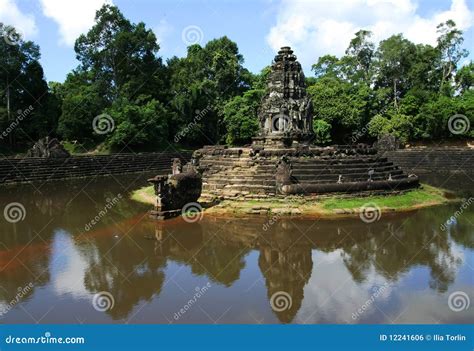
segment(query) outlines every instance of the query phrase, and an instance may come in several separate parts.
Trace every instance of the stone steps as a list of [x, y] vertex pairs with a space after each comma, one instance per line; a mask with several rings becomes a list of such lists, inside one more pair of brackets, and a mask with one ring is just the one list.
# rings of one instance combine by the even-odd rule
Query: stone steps
[[337, 174], [345, 174], [361, 172], [364, 173], [368, 173], [369, 170], [373, 170], [375, 172], [391, 171], [395, 171], [399, 169], [397, 166], [391, 165], [379, 165], [381, 166], [369, 167], [345, 167], [347, 168], [339, 167], [328, 167], [330, 166], [323, 167], [319, 167], [309, 168], [311, 167], [303, 168], [292, 168], [293, 173], [304, 174], [323, 173], [327, 172]]
[[227, 178], [224, 178], [220, 179], [207, 179], [206, 183], [209, 184], [215, 185], [222, 184], [239, 184], [246, 185], [250, 184], [255, 185], [275, 185], [275, 180], [268, 179], [255, 179], [249, 178], [245, 179], [241, 178], [237, 178], [231, 179]]
[[[337, 183], [339, 177], [331, 177], [325, 176], [323, 177], [318, 177], [311, 180], [307, 180], [301, 181], [300, 179], [296, 179], [296, 184], [318, 184], [333, 183]], [[343, 177], [342, 183], [353, 182], [364, 182], [369, 180], [367, 176], [362, 177], [358, 176], [356, 177]], [[372, 181], [383, 180], [388, 180], [388, 176], [372, 176]], [[406, 175], [402, 174], [397, 175], [392, 175], [392, 179], [394, 180], [406, 178]]]
[[[350, 172], [342, 173], [331, 171], [326, 172], [314, 173], [303, 174], [294, 172], [292, 176], [300, 180], [311, 179], [321, 177], [328, 177], [337, 179], [340, 175], [344, 178], [352, 178], [357, 177], [364, 178], [368, 178], [368, 172]], [[393, 170], [374, 172], [371, 177], [379, 176], [377, 177], [387, 177], [391, 174], [393, 176], [398, 175], [402, 175], [404, 174], [402, 170], [398, 169], [399, 170]]]
[[335, 158], [330, 157], [326, 158], [322, 157], [307, 159], [303, 158], [298, 159], [290, 158], [290, 162], [293, 164], [308, 164], [312, 165], [319, 164], [329, 164], [334, 165], [339, 164], [344, 165], [352, 163], [360, 164], [373, 163], [387, 162], [388, 161], [387, 157], [357, 157]]

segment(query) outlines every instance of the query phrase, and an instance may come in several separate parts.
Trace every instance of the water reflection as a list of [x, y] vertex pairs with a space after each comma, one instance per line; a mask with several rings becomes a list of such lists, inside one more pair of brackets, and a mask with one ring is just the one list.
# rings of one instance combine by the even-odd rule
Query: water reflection
[[[4, 323], [28, 323], [44, 315], [40, 322], [49, 323], [84, 321], [88, 323], [116, 322], [147, 323], [276, 323], [380, 323], [394, 321], [412, 323], [452, 322], [467, 323], [473, 320], [472, 309], [461, 313], [450, 311], [446, 302], [450, 291], [461, 290], [472, 296], [474, 284], [472, 272], [474, 241], [473, 231], [474, 213], [470, 208], [443, 232], [440, 228], [456, 209], [456, 204], [400, 215], [383, 214], [381, 221], [368, 225], [359, 220], [327, 221], [281, 219], [264, 230], [265, 218], [242, 219], [204, 218], [201, 222], [189, 224], [179, 218], [162, 223], [147, 219], [146, 208], [124, 198], [88, 232], [83, 227], [102, 209], [107, 199], [117, 195], [121, 186], [109, 186], [102, 192], [103, 183], [78, 192], [80, 184], [64, 186], [60, 191], [45, 191], [43, 195], [18, 191], [7, 194], [4, 202], [21, 200], [27, 210], [27, 220], [16, 224], [1, 221], [0, 276], [0, 302], [4, 306], [10, 303], [20, 287], [33, 283], [33, 290], [0, 318]], [[102, 291], [110, 292], [115, 300], [114, 308], [103, 313], [96, 312], [91, 305], [92, 295]], [[197, 286], [202, 286], [210, 281], [212, 287], [180, 320], [172, 317], [192, 297]], [[277, 292], [285, 292], [291, 296], [291, 306], [281, 311], [273, 310], [269, 301]], [[363, 315], [354, 318], [353, 313], [373, 295], [374, 288], [389, 286]]]

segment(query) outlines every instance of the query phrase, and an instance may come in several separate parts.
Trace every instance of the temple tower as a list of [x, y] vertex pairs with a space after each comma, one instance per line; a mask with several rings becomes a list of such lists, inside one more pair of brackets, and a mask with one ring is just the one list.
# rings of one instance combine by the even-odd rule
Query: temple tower
[[260, 131], [258, 137], [254, 138], [254, 144], [259, 144], [263, 146], [291, 146], [293, 141], [300, 142], [304, 142], [310, 140], [313, 134], [312, 123], [312, 103], [310, 98], [306, 92], [305, 77], [300, 64], [297, 60], [290, 47], [282, 47], [275, 57], [271, 67], [271, 71], [267, 79], [267, 90], [260, 107], [259, 112]]

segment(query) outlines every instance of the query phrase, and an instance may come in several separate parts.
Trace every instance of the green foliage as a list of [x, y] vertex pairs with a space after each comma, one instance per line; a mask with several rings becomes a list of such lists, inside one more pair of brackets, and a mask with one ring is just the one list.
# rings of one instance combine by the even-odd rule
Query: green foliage
[[150, 146], [162, 147], [166, 146], [168, 138], [167, 132], [168, 128], [168, 124], [171, 119], [170, 112], [157, 100], [145, 98], [141, 98], [134, 103], [126, 99], [119, 99], [105, 112], [114, 119], [115, 128], [109, 135], [106, 142], [113, 149], [123, 150], [128, 148]]
[[473, 136], [472, 128], [465, 133], [458, 135], [453, 134], [449, 129], [448, 124], [450, 117], [459, 114], [466, 116], [471, 126], [474, 124], [474, 91], [469, 91], [461, 95], [453, 98], [441, 95], [437, 99], [428, 102], [422, 106], [419, 113], [415, 116], [414, 123], [414, 132], [416, 138], [425, 139], [433, 139], [438, 140], [447, 138]]
[[402, 143], [406, 143], [410, 139], [413, 127], [410, 116], [393, 112], [386, 115], [388, 116], [377, 115], [372, 118], [368, 125], [368, 132], [370, 136], [377, 137], [382, 136], [388, 134], [396, 136]]
[[[29, 143], [55, 129], [55, 124], [57, 120], [46, 81], [45, 81], [42, 67], [39, 61], [40, 57], [39, 47], [30, 41], [25, 41], [13, 27], [0, 23], [0, 92], [0, 128], [2, 136], [0, 143], [7, 144], [12, 148]], [[3, 132], [8, 130], [8, 135], [4, 136]]]
[[249, 143], [254, 135], [255, 136], [258, 131], [259, 126], [257, 113], [260, 102], [264, 94], [264, 90], [259, 89], [257, 90], [250, 90], [244, 93], [243, 96], [237, 96], [230, 100], [224, 107], [224, 121], [227, 130], [226, 141], [227, 143], [232, 145]]
[[[171, 72], [171, 89], [174, 93], [171, 102], [171, 106], [177, 117], [176, 123], [172, 124], [171, 135], [183, 135], [181, 143], [199, 146], [205, 144], [211, 144], [226, 140], [226, 124], [224, 120], [224, 106], [230, 100], [248, 90], [252, 81], [258, 78], [254, 77], [242, 66], [243, 58], [239, 52], [236, 43], [225, 37], [209, 41], [205, 47], [195, 45], [189, 46], [186, 58], [174, 58], [168, 61], [168, 65]], [[207, 111], [202, 118], [197, 118], [197, 111]]]
[[354, 85], [344, 81], [336, 77], [328, 77], [320, 78], [316, 83], [308, 88], [308, 93], [312, 98], [314, 113], [317, 119], [323, 120], [332, 125], [334, 130], [340, 131], [332, 136], [337, 140], [342, 140], [343, 136], [353, 130], [362, 128], [367, 118], [367, 105], [370, 93], [369, 88], [362, 83]]
[[318, 144], [322, 145], [327, 144], [331, 142], [331, 125], [327, 122], [323, 120], [322, 120], [317, 119], [313, 120], [313, 130], [315, 134], [315, 142]]
[[[197, 147], [206, 144], [225, 143], [238, 145], [248, 143], [258, 130], [258, 110], [271, 69], [268, 65], [258, 74], [253, 74], [243, 67], [244, 60], [236, 43], [226, 37], [210, 40], [205, 46], [189, 45], [185, 58], [172, 57], [163, 64], [155, 34], [142, 23], [132, 23], [114, 6], [106, 4], [97, 12], [94, 26], [75, 41], [75, 52], [80, 65], [70, 73], [64, 83], [51, 82], [46, 84], [40, 62], [40, 48], [30, 41], [18, 40], [13, 46], [0, 39], [0, 129], [6, 130], [21, 112], [32, 106], [28, 115], [7, 137], [0, 140], [2, 150], [7, 144], [11, 151], [46, 135], [57, 136], [74, 144], [94, 148], [98, 145], [116, 150], [164, 148], [170, 143], [181, 144], [174, 147]], [[372, 32], [365, 30], [356, 31], [343, 56], [323, 55], [312, 67], [315, 77], [306, 77], [307, 90], [314, 106], [314, 130], [318, 144], [347, 142], [347, 135], [360, 134], [358, 141], [370, 141], [384, 134], [393, 134], [405, 142], [412, 140], [436, 140], [474, 137], [472, 128], [459, 134], [452, 133], [448, 127], [449, 117], [461, 113], [474, 126], [474, 63], [459, 67], [468, 53], [463, 47], [463, 35], [452, 20], [448, 20], [437, 27], [438, 38], [436, 46], [412, 43], [400, 34], [387, 38], [376, 45], [371, 40]], [[106, 135], [95, 133], [92, 126], [94, 118], [105, 113], [113, 118], [116, 127]], [[0, 23], [0, 33], [16, 37], [15, 29]]]
[[439, 140], [456, 137], [472, 137], [473, 131], [467, 131], [459, 135], [449, 132], [448, 119], [455, 114], [464, 114], [472, 124], [473, 117], [472, 106], [472, 89], [474, 78], [473, 63], [458, 68], [460, 60], [466, 56], [466, 51], [461, 46], [463, 41], [462, 32], [457, 29], [453, 21], [448, 21], [438, 26], [438, 42], [436, 47], [421, 44], [415, 45], [400, 34], [392, 36], [380, 42], [377, 48], [369, 40], [371, 32], [360, 30], [350, 42], [345, 56], [339, 58], [329, 55], [321, 57], [313, 67], [317, 81], [307, 89], [313, 99], [316, 118], [324, 120], [332, 125], [332, 137], [338, 142], [347, 131], [362, 130], [369, 130], [366, 136], [375, 138], [386, 133], [396, 135], [403, 142], [420, 139], [434, 139]]

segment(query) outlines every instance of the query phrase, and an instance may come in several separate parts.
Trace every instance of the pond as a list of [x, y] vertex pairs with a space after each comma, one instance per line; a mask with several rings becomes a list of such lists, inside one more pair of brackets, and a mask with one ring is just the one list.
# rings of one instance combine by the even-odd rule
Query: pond
[[227, 218], [204, 216], [191, 223], [179, 217], [160, 224], [146, 217], [149, 207], [127, 199], [130, 191], [146, 184], [145, 177], [114, 177], [102, 179], [27, 185], [0, 189], [2, 210], [13, 203], [0, 219], [0, 323], [7, 323], [362, 323], [471, 323], [474, 319], [474, 309], [466, 305], [474, 295], [474, 205], [453, 204], [401, 214], [382, 213], [379, 220], [369, 224], [358, 219], [334, 220], [253, 217], [249, 218]]

